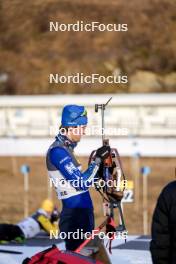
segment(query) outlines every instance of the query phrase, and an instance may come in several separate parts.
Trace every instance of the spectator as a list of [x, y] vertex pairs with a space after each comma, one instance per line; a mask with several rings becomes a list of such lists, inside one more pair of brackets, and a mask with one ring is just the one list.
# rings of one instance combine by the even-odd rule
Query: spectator
[[154, 212], [152, 224], [152, 240], [150, 246], [151, 253], [153, 262], [153, 264], [176, 264], [176, 181], [173, 181], [166, 186], [162, 191], [160, 195]]

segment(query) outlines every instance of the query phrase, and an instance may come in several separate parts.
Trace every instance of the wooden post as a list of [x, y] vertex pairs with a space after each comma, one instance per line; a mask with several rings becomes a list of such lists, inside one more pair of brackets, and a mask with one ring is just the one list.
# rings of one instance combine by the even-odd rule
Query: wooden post
[[21, 166], [21, 173], [23, 174], [24, 190], [24, 218], [28, 217], [29, 213], [29, 176], [30, 168], [29, 166], [24, 164], [24, 165]]
[[47, 192], [48, 196], [47, 194], [48, 198], [48, 199], [52, 200], [52, 186], [51, 181], [49, 177], [47, 177]]
[[132, 170], [134, 182], [134, 201], [135, 211], [139, 211], [140, 203], [140, 163], [139, 154], [137, 153], [135, 153], [132, 159]]
[[149, 167], [144, 167], [141, 169], [143, 180], [143, 233], [144, 235], [148, 235], [148, 176], [150, 172], [151, 171]]
[[29, 173], [25, 173], [24, 176], [24, 217], [28, 217], [29, 213], [29, 194], [28, 196], [29, 190]]

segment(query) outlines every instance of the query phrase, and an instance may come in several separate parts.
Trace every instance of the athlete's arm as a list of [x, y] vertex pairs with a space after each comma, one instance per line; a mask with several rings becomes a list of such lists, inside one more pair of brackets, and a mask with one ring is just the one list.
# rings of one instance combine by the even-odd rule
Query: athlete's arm
[[[90, 164], [88, 168], [85, 172], [81, 172], [74, 164], [72, 158], [67, 150], [62, 147], [57, 147], [50, 150], [50, 160], [55, 167], [61, 172], [65, 179], [69, 181], [73, 186], [73, 181], [82, 181], [83, 185], [86, 183], [86, 187], [88, 187], [94, 179], [95, 175], [96, 175], [99, 168], [100, 162], [100, 160], [94, 161]], [[79, 185], [79, 190], [81, 189], [85, 189], [85, 186]]]
[[50, 231], [57, 232], [58, 230], [57, 226], [56, 225], [51, 223], [49, 219], [45, 216], [44, 215], [40, 215], [37, 220], [41, 226], [42, 228], [43, 229], [48, 233], [50, 234]]

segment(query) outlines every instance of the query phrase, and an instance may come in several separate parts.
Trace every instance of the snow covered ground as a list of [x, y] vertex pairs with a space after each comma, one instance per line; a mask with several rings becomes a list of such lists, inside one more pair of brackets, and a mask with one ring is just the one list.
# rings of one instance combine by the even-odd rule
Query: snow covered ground
[[[112, 253], [110, 257], [112, 264], [152, 264], [149, 249], [149, 244], [150, 238], [141, 236], [129, 236], [126, 245], [123, 240], [114, 240], [112, 246]], [[53, 244], [53, 241], [49, 241], [49, 239], [45, 237], [38, 238], [29, 240], [25, 245], [13, 244], [4, 245], [0, 245], [0, 264], [21, 264], [24, 259], [33, 255], [38, 252], [43, 250], [49, 247]], [[64, 243], [59, 241], [56, 245], [61, 249], [65, 249]], [[7, 251], [11, 251], [11, 253], [4, 252], [4, 253], [1, 252], [2, 250]]]

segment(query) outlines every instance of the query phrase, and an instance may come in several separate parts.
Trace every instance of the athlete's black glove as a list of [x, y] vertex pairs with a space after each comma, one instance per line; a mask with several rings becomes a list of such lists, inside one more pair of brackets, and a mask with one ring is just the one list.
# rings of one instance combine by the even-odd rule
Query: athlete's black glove
[[55, 207], [51, 215], [50, 221], [52, 222], [52, 223], [57, 221], [60, 217], [60, 213], [58, 209]]
[[108, 159], [108, 157], [110, 154], [110, 146], [104, 146], [100, 147], [99, 149], [97, 149], [96, 153], [96, 157], [98, 157], [102, 160], [100, 161], [104, 161], [107, 157]]

